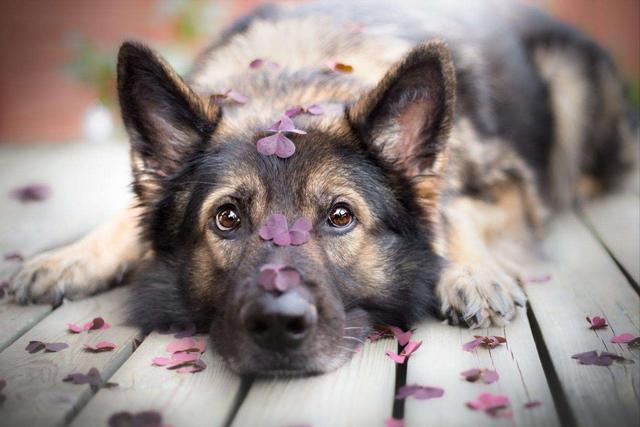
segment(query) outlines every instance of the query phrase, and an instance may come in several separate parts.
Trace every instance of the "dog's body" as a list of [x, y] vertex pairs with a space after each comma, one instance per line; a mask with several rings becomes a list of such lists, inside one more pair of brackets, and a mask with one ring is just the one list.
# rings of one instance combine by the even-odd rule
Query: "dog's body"
[[[19, 299], [47, 302], [82, 297], [107, 287], [125, 266], [138, 265], [134, 321], [148, 329], [171, 323], [195, 322], [208, 329], [226, 360], [239, 372], [276, 373], [322, 372], [339, 366], [375, 323], [408, 326], [431, 311], [474, 327], [506, 323], [527, 300], [518, 285], [520, 256], [531, 250], [532, 238], [541, 226], [546, 207], [568, 206], [582, 188], [608, 187], [624, 162], [624, 141], [630, 139], [623, 90], [610, 59], [597, 46], [573, 30], [528, 7], [504, 2], [444, 2], [414, 3], [324, 2], [291, 8], [265, 7], [238, 21], [198, 59], [186, 85], [157, 55], [137, 45], [124, 45], [119, 56], [119, 88], [124, 120], [132, 139], [132, 163], [138, 204], [113, 222], [71, 246], [41, 255], [27, 262], [11, 284]], [[245, 324], [234, 316], [265, 296], [254, 285], [261, 263], [281, 261], [299, 272], [305, 284], [295, 291], [314, 306], [312, 337], [290, 355], [271, 348], [267, 356], [252, 341], [233, 334]], [[313, 103], [321, 104], [324, 114], [294, 116], [295, 125], [308, 133], [295, 137], [296, 153], [288, 159], [259, 155], [254, 143], [289, 106]], [[302, 246], [279, 247], [258, 237], [257, 229], [274, 212], [283, 212], [290, 222], [302, 216], [312, 221], [311, 240]], [[246, 104], [207, 104], [206, 100], [233, 88], [248, 97]], [[331, 60], [353, 65], [353, 73], [334, 72], [326, 64]], [[333, 221], [334, 207], [342, 215], [356, 218], [343, 228]], [[229, 221], [230, 216], [242, 216], [242, 226], [220, 228], [220, 220]], [[247, 65], [259, 57], [279, 64], [253, 69]]]

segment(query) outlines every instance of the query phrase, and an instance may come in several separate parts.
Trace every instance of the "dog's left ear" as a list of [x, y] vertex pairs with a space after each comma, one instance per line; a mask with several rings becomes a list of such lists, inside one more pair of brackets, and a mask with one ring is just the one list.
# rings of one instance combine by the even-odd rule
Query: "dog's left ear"
[[411, 176], [425, 171], [437, 174], [443, 162], [441, 156], [445, 149], [453, 118], [455, 98], [455, 73], [447, 46], [441, 41], [433, 41], [418, 46], [408, 53], [404, 59], [392, 67], [374, 89], [360, 98], [356, 103], [347, 110], [347, 118], [360, 137], [380, 151], [383, 157], [399, 166], [407, 175]]
[[157, 191], [163, 178], [176, 172], [184, 163], [185, 158], [194, 152], [200, 143], [205, 140], [214, 130], [220, 115], [219, 107], [211, 105], [191, 90], [183, 80], [157, 53], [143, 45], [133, 42], [125, 42], [120, 49], [118, 57], [118, 93], [123, 120], [130, 137], [132, 166], [134, 179], [134, 188], [142, 202], [151, 202], [157, 195]]

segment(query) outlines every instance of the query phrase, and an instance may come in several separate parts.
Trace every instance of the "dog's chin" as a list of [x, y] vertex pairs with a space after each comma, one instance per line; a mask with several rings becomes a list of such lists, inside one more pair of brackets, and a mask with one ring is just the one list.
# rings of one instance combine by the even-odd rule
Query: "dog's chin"
[[269, 377], [278, 377], [282, 378], [293, 377], [305, 377], [319, 375], [333, 371], [337, 369], [349, 361], [356, 352], [355, 348], [349, 349], [345, 348], [327, 355], [317, 354], [309, 356], [300, 355], [296, 356], [285, 355], [271, 352], [267, 353], [261, 352], [254, 355], [244, 355], [240, 357], [224, 357], [225, 361], [232, 371], [242, 376]]

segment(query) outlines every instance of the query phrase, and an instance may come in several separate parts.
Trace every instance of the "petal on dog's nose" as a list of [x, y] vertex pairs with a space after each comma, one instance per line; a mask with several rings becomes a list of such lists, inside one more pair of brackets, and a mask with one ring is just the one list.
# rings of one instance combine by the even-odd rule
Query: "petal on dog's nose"
[[299, 285], [301, 280], [300, 275], [294, 268], [283, 264], [274, 264], [266, 264], [261, 267], [257, 280], [258, 285], [262, 286], [266, 290], [271, 291], [276, 290], [281, 292], [285, 292]]

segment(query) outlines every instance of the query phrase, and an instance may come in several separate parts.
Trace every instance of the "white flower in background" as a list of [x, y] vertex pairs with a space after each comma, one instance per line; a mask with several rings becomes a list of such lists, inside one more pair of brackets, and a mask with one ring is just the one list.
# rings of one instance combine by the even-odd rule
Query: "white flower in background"
[[93, 143], [98, 142], [105, 142], [113, 136], [114, 132], [114, 127], [113, 118], [111, 112], [107, 107], [100, 103], [95, 103], [88, 107], [84, 114], [82, 124], [84, 138]]

